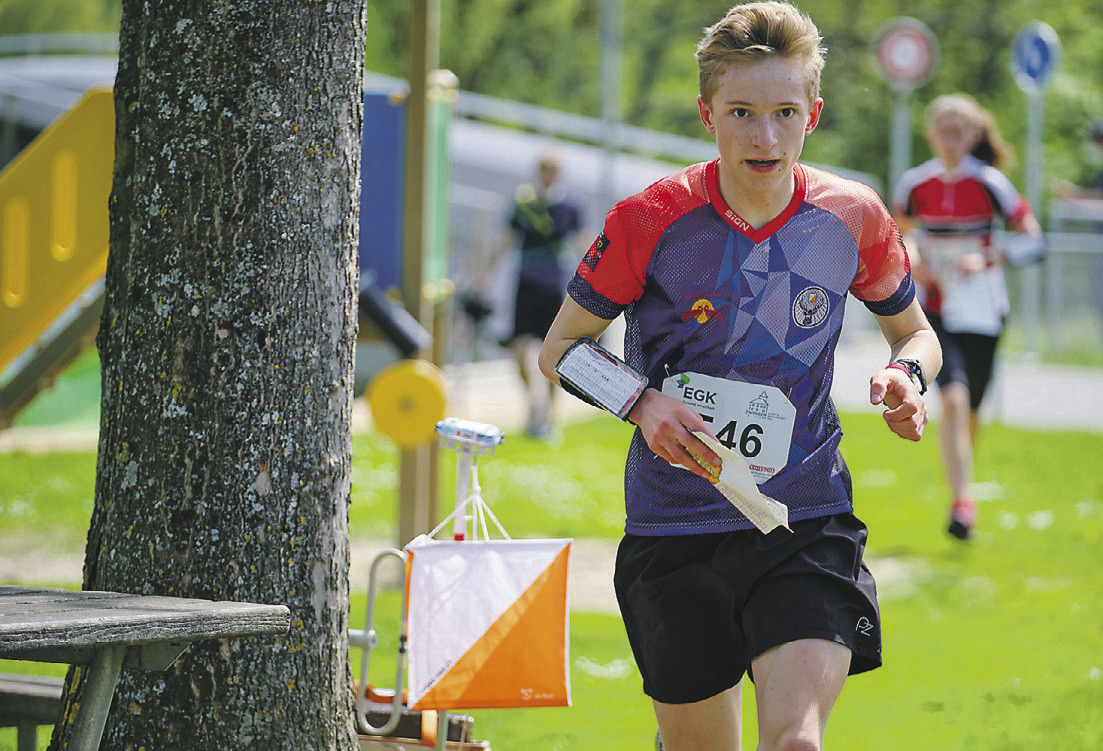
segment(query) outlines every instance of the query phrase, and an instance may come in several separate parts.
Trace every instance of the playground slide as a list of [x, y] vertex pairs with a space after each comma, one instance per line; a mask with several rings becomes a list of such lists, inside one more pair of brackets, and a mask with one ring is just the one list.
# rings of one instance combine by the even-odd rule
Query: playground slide
[[[92, 90], [31, 143], [0, 175], [0, 429], [9, 426], [16, 415], [92, 342], [103, 306], [103, 283], [109, 246], [108, 211], [114, 156], [114, 98], [110, 90]], [[404, 358], [430, 346], [431, 338], [421, 325], [375, 287], [368, 274], [360, 288], [360, 312]]]
[[114, 108], [112, 91], [94, 89], [43, 132], [0, 175], [0, 429], [9, 425], [16, 414], [91, 342], [103, 303], [103, 285], [108, 249], [108, 199], [110, 194], [114, 152]]

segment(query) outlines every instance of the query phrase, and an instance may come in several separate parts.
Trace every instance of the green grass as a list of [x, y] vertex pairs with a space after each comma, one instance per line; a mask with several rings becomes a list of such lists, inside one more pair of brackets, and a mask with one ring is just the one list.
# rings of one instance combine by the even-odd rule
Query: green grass
[[[1103, 447], [1103, 434], [1018, 430], [998, 424], [984, 428], [977, 453], [981, 533], [967, 546], [947, 538], [943, 530], [947, 501], [936, 450], [937, 425], [919, 446], [892, 438], [876, 414], [847, 414], [843, 448], [853, 472], [858, 513], [871, 528], [870, 553], [876, 570], [890, 566], [894, 574], [881, 582], [886, 667], [850, 680], [829, 724], [828, 747], [884, 749], [1095, 749], [1103, 746], [1103, 474], [1090, 470]], [[525, 439], [507, 440], [495, 458], [482, 460], [484, 492], [508, 530], [522, 534], [617, 537], [620, 526], [620, 468], [628, 433], [624, 426], [608, 418], [566, 428], [564, 447], [553, 451]], [[474, 713], [478, 735], [493, 740], [495, 749], [646, 749], [655, 726], [616, 616], [576, 615], [573, 620], [575, 708]], [[755, 748], [753, 704], [748, 687], [745, 697], [745, 748]], [[557, 495], [564, 498], [562, 519], [549, 509]], [[591, 628], [603, 634], [596, 643]]]
[[[618, 538], [623, 528], [622, 488], [624, 459], [632, 427], [614, 420], [598, 419], [566, 427], [562, 444], [554, 448], [521, 435], [508, 435], [493, 457], [477, 458], [478, 477], [483, 496], [508, 532], [522, 536]], [[397, 484], [398, 458], [391, 443], [376, 433], [355, 436], [353, 446], [354, 461], [350, 525], [352, 536], [395, 536], [397, 527]], [[455, 451], [441, 451], [440, 507], [442, 515], [451, 512], [455, 496]]]
[[[850, 680], [829, 722], [828, 748], [916, 750], [1098, 749], [1103, 743], [1103, 477], [1096, 463], [1103, 452], [1103, 433], [1019, 430], [994, 423], [983, 430], [977, 454], [980, 534], [971, 544], [958, 544], [943, 533], [947, 500], [937, 456], [935, 426], [919, 446], [892, 438], [876, 414], [845, 414], [843, 450], [852, 469], [858, 513], [871, 528], [869, 548], [874, 570], [892, 571], [880, 583], [884, 624], [885, 668]], [[564, 444], [556, 449], [511, 434], [493, 457], [478, 462], [484, 496], [507, 529], [516, 536], [562, 536], [616, 539], [621, 528], [620, 474], [629, 431], [614, 419], [600, 417], [565, 429]], [[617, 616], [574, 612], [571, 625], [573, 708], [475, 711], [477, 738], [491, 740], [495, 751], [649, 749], [656, 727]], [[90, 512], [95, 466], [93, 453], [31, 454], [0, 454], [0, 549], [47, 540], [54, 550], [81, 550]], [[359, 434], [354, 441], [354, 484], [350, 523], [354, 536], [394, 537], [397, 454], [384, 438]], [[373, 682], [387, 687], [393, 679], [393, 623], [398, 607], [395, 593], [384, 592], [378, 608], [377, 626], [384, 639], [373, 661]], [[444, 452], [441, 469], [442, 507], [451, 503], [454, 463], [452, 452]], [[744, 748], [754, 748], [753, 701], [747, 690]], [[0, 670], [59, 671], [57, 666], [5, 663]], [[14, 730], [0, 730], [0, 751], [14, 748]], [[363, 621], [363, 596], [354, 599], [352, 623]]]

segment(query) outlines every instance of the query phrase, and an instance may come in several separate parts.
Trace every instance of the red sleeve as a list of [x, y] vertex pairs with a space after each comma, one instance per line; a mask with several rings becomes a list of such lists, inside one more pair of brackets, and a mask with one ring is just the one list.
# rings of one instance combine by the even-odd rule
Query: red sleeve
[[876, 205], [870, 205], [865, 210], [866, 218], [857, 237], [859, 252], [859, 268], [851, 288], [854, 295], [863, 301], [874, 302], [886, 300], [896, 294], [910, 274], [910, 261], [898, 227], [878, 200]]
[[703, 185], [706, 164], [693, 165], [654, 184], [643, 191], [620, 202], [606, 215], [605, 227], [579, 265], [577, 274], [594, 292], [620, 307], [628, 306], [642, 295], [652, 254], [669, 226], [688, 211], [708, 202]]
[[607, 215], [604, 229], [594, 242], [580, 263], [577, 274], [588, 283], [593, 290], [618, 306], [626, 306], [640, 297], [643, 291], [651, 247], [645, 247], [646, 240], [634, 238], [632, 216], [638, 213], [627, 201], [617, 204]]
[[877, 193], [866, 185], [805, 167], [808, 178], [808, 198], [818, 206], [832, 213], [841, 219], [850, 232], [858, 253], [858, 266], [849, 291], [879, 315], [892, 315], [905, 309], [914, 297], [914, 287], [910, 274], [910, 262], [898, 227]]

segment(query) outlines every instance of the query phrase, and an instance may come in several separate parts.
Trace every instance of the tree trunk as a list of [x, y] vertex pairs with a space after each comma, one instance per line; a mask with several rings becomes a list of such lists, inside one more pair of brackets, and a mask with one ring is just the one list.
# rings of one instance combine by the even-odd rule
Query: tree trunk
[[[85, 589], [285, 604], [293, 611], [288, 635], [194, 643], [165, 673], [124, 670], [104, 735], [103, 749], [351, 749], [355, 743], [348, 655], [348, 515], [351, 457], [350, 426], [357, 303], [357, 235], [365, 0], [220, 0], [123, 1], [119, 70], [115, 88], [117, 133], [106, 300], [98, 341], [103, 389], [95, 503], [86, 551]], [[66, 695], [69, 708], [81, 701], [81, 670], [71, 670]], [[65, 748], [72, 728], [64, 723], [56, 727], [50, 748]]]

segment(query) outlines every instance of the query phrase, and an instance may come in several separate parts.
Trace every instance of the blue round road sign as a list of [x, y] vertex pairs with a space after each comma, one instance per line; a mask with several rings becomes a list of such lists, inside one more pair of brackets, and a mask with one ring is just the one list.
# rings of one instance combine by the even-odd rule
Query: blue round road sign
[[1061, 46], [1059, 38], [1054, 30], [1043, 22], [1035, 21], [1021, 29], [1014, 39], [1012, 47], [1012, 70], [1017, 83], [1025, 92], [1039, 91], [1045, 87], [1060, 62]]

